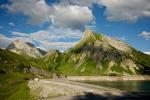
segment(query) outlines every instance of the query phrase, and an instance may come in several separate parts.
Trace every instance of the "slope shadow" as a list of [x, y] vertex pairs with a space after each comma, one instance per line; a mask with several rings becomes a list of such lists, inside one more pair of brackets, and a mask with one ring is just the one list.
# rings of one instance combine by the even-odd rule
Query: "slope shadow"
[[84, 94], [86, 95], [81, 95], [75, 96], [73, 100], [150, 100], [150, 93], [142, 92], [131, 92], [133, 93], [129, 92], [131, 93], [124, 93], [123, 95], [119, 96], [113, 95], [109, 93], [107, 93], [104, 95], [89, 93]]

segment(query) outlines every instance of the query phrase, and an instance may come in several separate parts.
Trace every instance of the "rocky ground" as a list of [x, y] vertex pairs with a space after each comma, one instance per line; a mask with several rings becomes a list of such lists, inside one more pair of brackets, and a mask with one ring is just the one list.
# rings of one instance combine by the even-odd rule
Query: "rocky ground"
[[93, 85], [82, 83], [74, 82], [63, 80], [44, 80], [42, 79], [38, 81], [33, 80], [29, 81], [28, 86], [30, 87], [32, 95], [36, 96], [38, 98], [50, 98], [60, 96], [70, 96], [79, 95], [83, 95], [87, 93], [91, 93], [104, 95], [108, 94], [117, 95], [122, 95], [124, 92], [117, 89], [109, 88]]

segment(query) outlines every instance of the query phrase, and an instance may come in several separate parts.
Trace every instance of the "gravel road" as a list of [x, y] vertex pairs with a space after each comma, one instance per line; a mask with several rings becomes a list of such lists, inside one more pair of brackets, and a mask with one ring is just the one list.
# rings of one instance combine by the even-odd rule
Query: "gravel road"
[[65, 96], [63, 97], [67, 96], [67, 98], [77, 95], [83, 95], [89, 93], [99, 94], [104, 95], [108, 94], [117, 95], [122, 95], [123, 91], [117, 89], [105, 87], [94, 85], [82, 83], [77, 82], [73, 82], [64, 80], [51, 80], [41, 79], [38, 81], [30, 80], [28, 84], [28, 85], [30, 88], [32, 95], [33, 95], [39, 98], [43, 99], [47, 98], [51, 98], [61, 96]]

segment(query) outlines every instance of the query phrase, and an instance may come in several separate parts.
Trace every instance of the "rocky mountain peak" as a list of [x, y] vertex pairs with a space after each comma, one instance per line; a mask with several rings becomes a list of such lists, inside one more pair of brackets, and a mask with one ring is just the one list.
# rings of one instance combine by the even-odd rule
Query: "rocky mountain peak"
[[29, 42], [25, 42], [21, 40], [16, 40], [13, 42], [9, 45], [8, 45], [7, 49], [8, 49], [13, 52], [20, 54], [24, 54], [29, 56], [32, 57], [36, 58], [37, 57], [41, 57], [42, 55], [37, 49], [34, 45], [35, 44], [33, 44]]
[[95, 33], [90, 29], [86, 29], [84, 32], [84, 37], [82, 38], [87, 39], [94, 37]]

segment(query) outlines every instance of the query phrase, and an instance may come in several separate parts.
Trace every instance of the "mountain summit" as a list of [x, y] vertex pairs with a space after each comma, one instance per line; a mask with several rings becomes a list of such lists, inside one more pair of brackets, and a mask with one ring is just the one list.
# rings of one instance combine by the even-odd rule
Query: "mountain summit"
[[9, 45], [8, 45], [7, 49], [9, 49], [11, 51], [16, 53], [25, 55], [36, 58], [38, 57], [42, 57], [42, 55], [38, 49], [34, 46], [35, 45], [29, 42], [25, 42], [20, 40], [16, 40], [13, 42]]
[[[51, 67], [58, 67], [52, 69], [58, 69], [63, 73], [69, 75], [119, 75], [126, 75], [130, 74], [131, 75], [138, 74], [142, 74], [149, 73], [150, 63], [150, 56], [146, 55], [141, 52], [138, 51], [132, 47], [120, 40], [115, 39], [109, 37], [102, 34], [98, 34], [94, 32], [88, 29], [84, 31], [84, 36], [76, 45], [65, 52], [58, 55], [56, 52], [57, 56], [53, 55], [54, 56], [49, 56], [50, 61], [49, 65], [46, 66]], [[43, 66], [45, 60], [42, 60]], [[144, 70], [147, 69], [149, 70]]]

